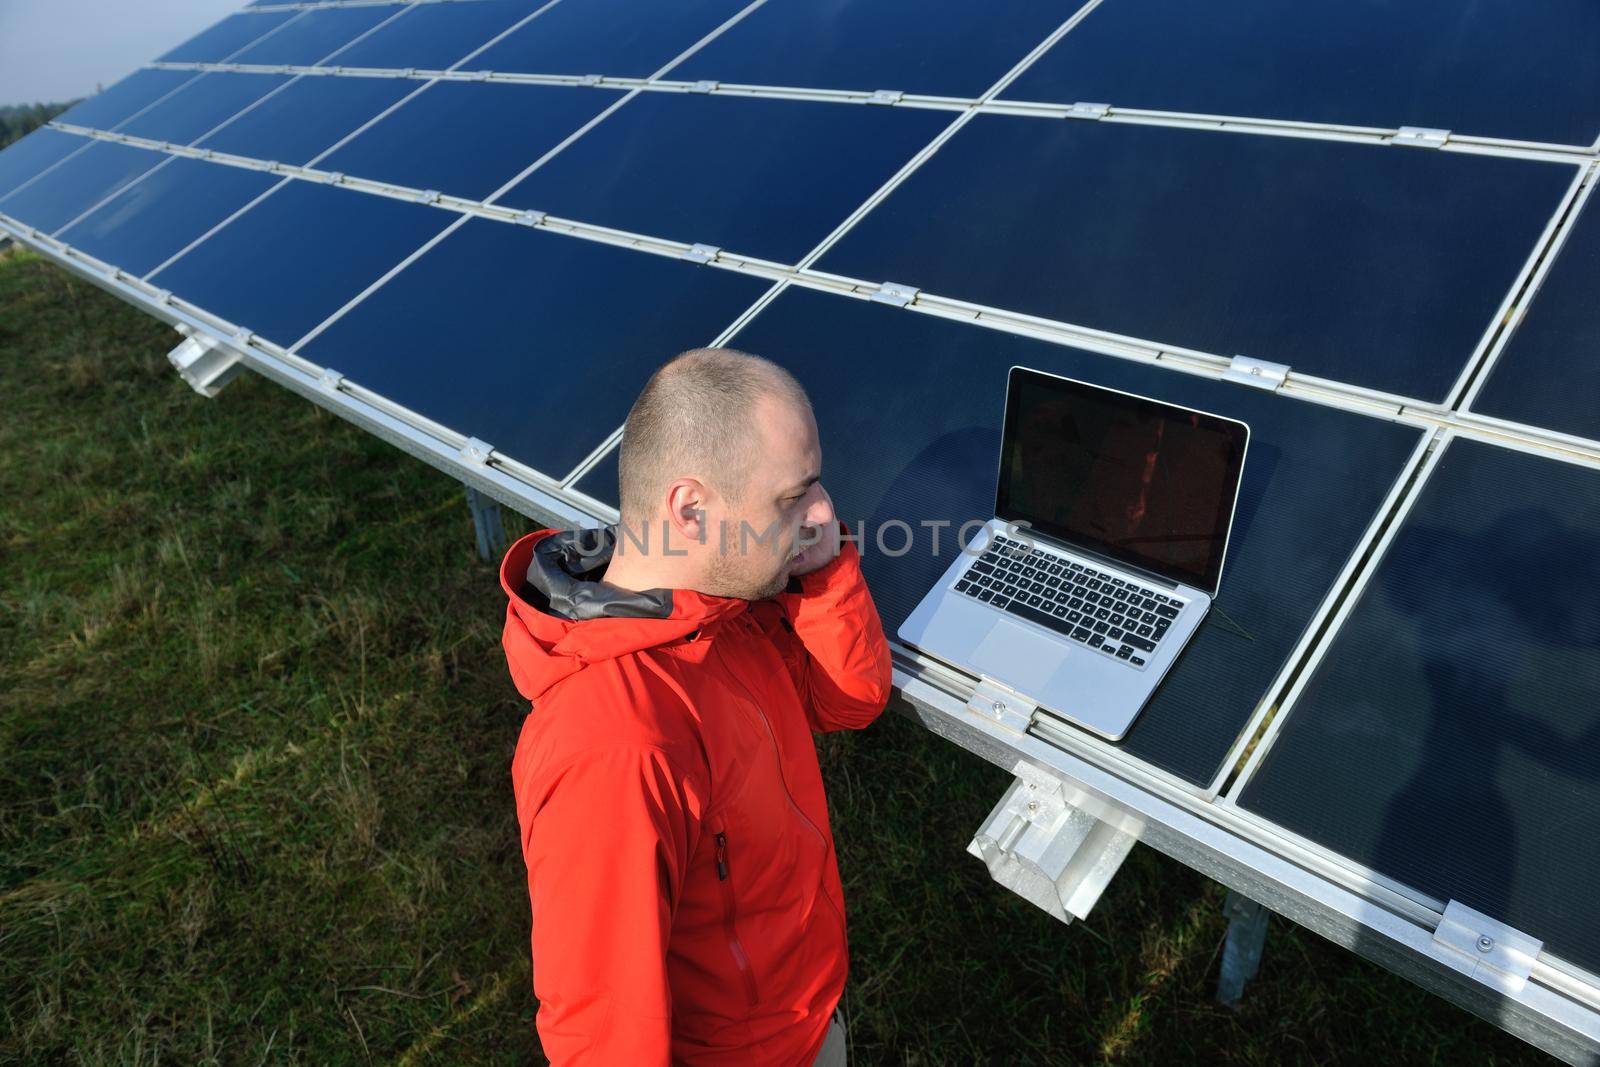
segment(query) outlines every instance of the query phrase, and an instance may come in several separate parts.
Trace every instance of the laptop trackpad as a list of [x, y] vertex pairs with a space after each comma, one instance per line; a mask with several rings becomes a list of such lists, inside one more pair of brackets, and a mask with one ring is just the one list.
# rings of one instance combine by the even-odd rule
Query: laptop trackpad
[[1058, 642], [1038, 634], [1025, 627], [1002, 621], [997, 623], [980, 643], [970, 659], [976, 670], [1028, 695], [1035, 695], [1042, 692], [1063, 661], [1065, 651]]

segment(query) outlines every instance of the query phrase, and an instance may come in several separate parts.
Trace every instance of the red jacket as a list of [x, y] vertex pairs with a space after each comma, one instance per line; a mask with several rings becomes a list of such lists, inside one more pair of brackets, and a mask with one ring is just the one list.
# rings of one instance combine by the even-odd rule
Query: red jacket
[[512, 770], [532, 907], [532, 954], [540, 1043], [554, 1065], [811, 1065], [846, 982], [847, 952], [842, 892], [812, 731], [866, 727], [880, 714], [890, 693], [891, 671], [886, 642], [853, 546], [773, 599], [754, 602], [676, 590], [630, 593], [596, 582], [610, 549], [584, 558], [580, 536], [610, 544], [608, 532], [566, 533], [544, 530], [519, 539], [502, 562], [501, 582], [510, 600], [502, 639], [513, 679], [532, 706], [519, 738]]

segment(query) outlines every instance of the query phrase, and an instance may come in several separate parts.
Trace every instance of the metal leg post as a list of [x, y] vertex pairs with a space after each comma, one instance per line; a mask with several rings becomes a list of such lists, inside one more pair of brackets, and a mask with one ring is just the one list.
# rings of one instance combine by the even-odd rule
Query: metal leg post
[[505, 548], [505, 537], [500, 506], [494, 499], [466, 485], [465, 493], [473, 517], [478, 554], [485, 561], [494, 561]]
[[1236, 1005], [1242, 997], [1246, 985], [1258, 972], [1264, 947], [1269, 915], [1268, 910], [1260, 904], [1230, 889], [1223, 910], [1229, 921], [1217, 989], [1217, 1001], [1230, 1006]]

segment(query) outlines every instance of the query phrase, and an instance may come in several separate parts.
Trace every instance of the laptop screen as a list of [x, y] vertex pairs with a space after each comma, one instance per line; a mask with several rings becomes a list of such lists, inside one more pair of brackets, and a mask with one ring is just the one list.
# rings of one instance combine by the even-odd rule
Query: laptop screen
[[1175, 581], [1216, 593], [1248, 437], [1245, 423], [1018, 367], [1010, 370], [995, 515]]

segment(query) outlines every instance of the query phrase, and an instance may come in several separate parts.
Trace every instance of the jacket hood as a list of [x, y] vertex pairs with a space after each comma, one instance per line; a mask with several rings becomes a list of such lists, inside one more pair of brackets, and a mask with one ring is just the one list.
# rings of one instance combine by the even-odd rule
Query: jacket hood
[[509, 600], [502, 641], [514, 683], [530, 702], [589, 663], [617, 658], [644, 649], [682, 641], [748, 609], [747, 600], [712, 596], [685, 589], [629, 591], [605, 583], [603, 577], [616, 544], [614, 527], [577, 530], [539, 529], [512, 544], [501, 564], [500, 582]]

